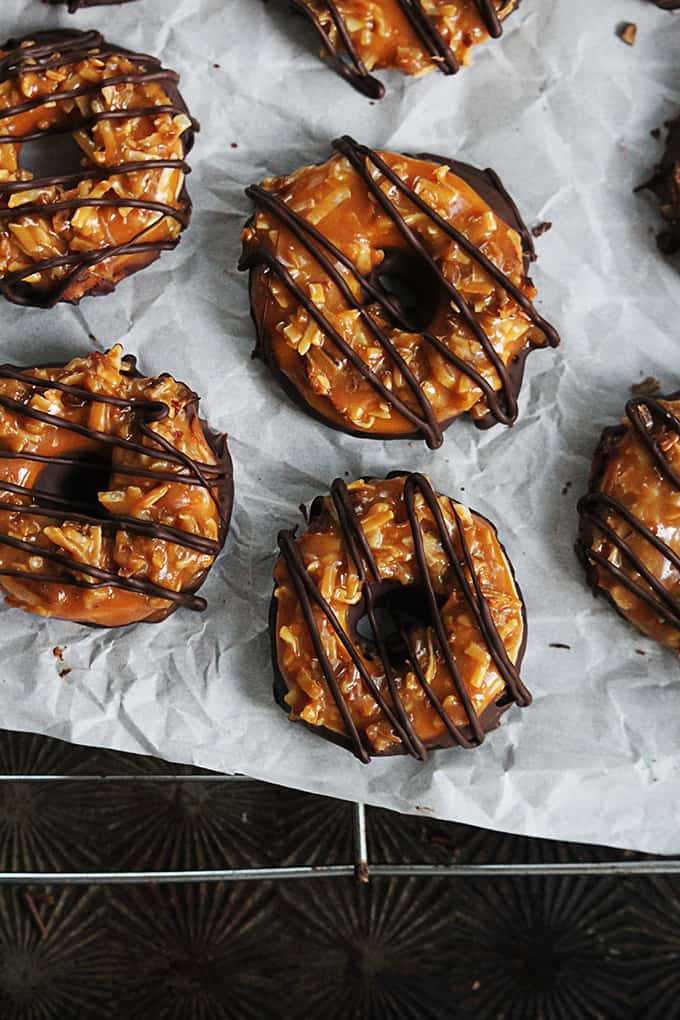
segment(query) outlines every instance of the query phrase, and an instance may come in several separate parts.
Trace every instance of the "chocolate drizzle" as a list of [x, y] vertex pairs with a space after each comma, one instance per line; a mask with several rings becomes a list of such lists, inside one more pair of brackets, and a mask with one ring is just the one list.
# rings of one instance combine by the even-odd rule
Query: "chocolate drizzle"
[[[216, 541], [173, 527], [124, 515], [106, 512], [102, 507], [76, 501], [67, 495], [16, 484], [0, 479], [0, 492], [9, 492], [27, 498], [23, 505], [0, 499], [0, 511], [25, 514], [61, 521], [72, 521], [100, 527], [104, 533], [115, 533], [120, 530], [163, 540], [215, 557], [223, 546], [229, 526], [233, 496], [232, 468], [225, 435], [213, 433], [201, 420], [204, 435], [218, 462], [213, 465], [194, 460], [152, 429], [151, 424], [164, 420], [170, 410], [164, 402], [121, 398], [94, 392], [51, 379], [40, 379], [12, 365], [0, 365], [0, 378], [14, 380], [37, 389], [56, 389], [76, 402], [101, 403], [133, 411], [135, 431], [150, 441], [149, 445], [102, 432], [31, 407], [0, 393], [0, 406], [13, 414], [72, 432], [112, 448], [116, 447], [164, 462], [168, 465], [168, 470], [111, 465], [109, 473], [143, 477], [202, 487], [209, 493], [217, 508], [220, 524]], [[0, 533], [0, 544], [52, 562], [67, 573], [42, 574], [18, 569], [0, 569], [0, 577], [15, 577], [27, 582], [43, 582], [84, 589], [114, 588], [171, 602], [171, 611], [180, 606], [199, 611], [206, 609], [206, 600], [194, 594], [206, 578], [207, 570], [203, 571], [190, 590], [173, 591], [145, 579], [127, 577], [71, 559], [60, 551], [52, 550]], [[103, 464], [76, 456], [42, 456], [26, 451], [15, 452], [0, 449], [0, 458], [44, 463], [57, 473], [72, 470], [102, 472]], [[198, 396], [193, 394], [187, 406], [190, 414], [197, 414]], [[148, 620], [158, 620], [168, 615], [168, 611], [160, 610]], [[128, 357], [123, 359], [137, 376], [134, 358]], [[171, 465], [180, 466], [178, 473], [169, 470]], [[79, 576], [84, 574], [93, 579], [88, 581]]]
[[[513, 425], [518, 413], [517, 396], [521, 385], [524, 361], [533, 348], [559, 345], [559, 336], [512, 281], [475, 244], [443, 218], [391, 169], [377, 152], [345, 136], [333, 142], [333, 147], [344, 155], [404, 239], [406, 249], [423, 263], [438, 286], [456, 306], [461, 318], [497, 373], [501, 386], [499, 393], [479, 372], [453, 352], [439, 338], [424, 330], [421, 335], [443, 358], [468, 377], [482, 391], [489, 413], [476, 423], [483, 428], [495, 423]], [[335, 347], [390, 406], [415, 426], [415, 435], [420, 434], [433, 450], [443, 443], [443, 429], [449, 423], [438, 423], [434, 409], [417, 379], [382, 327], [369, 313], [363, 302], [357, 299], [334, 263], [339, 263], [355, 277], [365, 295], [378, 305], [383, 313], [399, 330], [412, 331], [398, 304], [359, 270], [355, 264], [317, 229], [279, 198], [257, 185], [245, 190], [256, 205], [274, 214], [326, 272], [350, 307], [359, 312], [362, 320], [403, 377], [420, 411], [412, 409], [387, 387], [334, 328], [322, 310], [301, 289], [280, 260], [260, 246], [243, 255], [239, 269], [261, 268], [277, 276]], [[495, 283], [506, 290], [532, 323], [544, 333], [545, 344], [531, 343], [506, 367], [463, 295], [446, 277], [398, 209], [377, 183], [368, 164], [372, 164], [383, 176], [493, 278]], [[534, 255], [533, 244], [514, 204], [495, 174], [439, 157], [421, 156], [447, 164], [473, 187], [480, 177], [486, 192], [482, 197], [501, 205], [505, 220], [518, 230], [523, 241], [526, 265]], [[268, 362], [273, 363], [260, 329], [259, 343]], [[409, 437], [403, 434], [379, 434], [380, 439]], [[350, 433], [366, 437], [367, 433], [345, 428]]]
[[[599, 489], [610, 454], [630, 428], [645, 447], [653, 464], [669, 484], [680, 493], [680, 477], [654, 436], [653, 427], [658, 424], [680, 437], [680, 419], [660, 402], [680, 400], [680, 393], [668, 397], [638, 396], [626, 402], [626, 415], [631, 425], [615, 426], [604, 431], [597, 449], [588, 494], [579, 501], [578, 508], [581, 520], [577, 551], [586, 569], [590, 583], [596, 592], [599, 587], [597, 567], [609, 573], [615, 580], [643, 602], [666, 623], [680, 630], [680, 602], [649, 569], [621, 535], [608, 523], [608, 519], [617, 518], [629, 526], [629, 535], [640, 536], [680, 572], [680, 557], [669, 544], [652, 531], [622, 502]], [[630, 567], [629, 573], [610, 561], [606, 556], [591, 547], [597, 531], [604, 535]], [[621, 607], [608, 595], [614, 607], [621, 613]], [[630, 574], [639, 574], [642, 584]]]
[[[73, 65], [92, 56], [102, 57], [118, 54], [139, 66], [140, 70], [82, 84], [79, 88], [35, 97], [0, 111], [0, 126], [12, 118], [45, 105], [98, 93], [106, 86], [159, 82], [170, 99], [169, 104], [121, 110], [106, 110], [86, 116], [69, 117], [65, 123], [22, 135], [7, 133], [0, 134], [0, 144], [17, 144], [58, 134], [68, 134], [106, 120], [129, 119], [163, 114], [188, 116], [188, 110], [177, 88], [179, 75], [165, 68], [157, 58], [109, 45], [97, 31], [55, 30], [33, 33], [21, 39], [10, 39], [2, 48], [9, 51], [0, 61], [0, 83], [28, 72], [43, 72], [55, 67]], [[186, 176], [192, 171], [185, 160], [160, 158], [108, 166], [92, 166], [78, 173], [47, 176], [24, 181], [0, 182], [0, 219], [20, 218], [31, 214], [47, 216], [58, 211], [94, 207], [144, 209], [177, 220], [182, 230], [189, 224], [191, 205], [184, 182], [177, 207], [161, 202], [114, 197], [97, 199], [81, 197], [9, 208], [5, 203], [12, 194], [52, 187], [77, 188], [80, 182], [155, 170], [176, 169]], [[86, 270], [104, 261], [121, 256], [140, 256], [152, 262], [162, 252], [176, 247], [180, 238], [144, 242], [143, 235], [158, 226], [157, 218], [128, 242], [44, 259], [0, 278], [0, 292], [12, 303], [48, 308], [63, 300], [66, 292]], [[46, 291], [25, 283], [25, 278], [65, 266], [74, 267]], [[191, 149], [198, 124], [194, 120], [181, 137], [185, 157]], [[88, 294], [109, 293], [115, 286], [102, 278]], [[29, 40], [31, 46], [21, 46]]]
[[[372, 99], [383, 99], [386, 90], [381, 82], [370, 74], [353, 41], [349, 30], [335, 0], [324, 0], [337, 32], [339, 45], [334, 42], [317, 12], [312, 8], [307, 0], [290, 0], [291, 6], [310, 20], [320, 38], [337, 72], [362, 94]], [[446, 75], [456, 74], [460, 69], [460, 64], [442, 33], [438, 30], [435, 20], [425, 12], [421, 0], [397, 0], [399, 6], [414, 33], [437, 68]], [[476, 0], [480, 15], [490, 36], [497, 39], [502, 35], [503, 28], [495, 0]]]
[[67, 4], [69, 13], [74, 13], [81, 9], [99, 6], [112, 5], [121, 5], [126, 3], [133, 2], [133, 0], [43, 0], [43, 3], [50, 5]]
[[[522, 603], [523, 636], [514, 664], [510, 659], [475, 571], [472, 555], [454, 501], [449, 501], [460, 549], [458, 554], [451, 538], [436, 494], [425, 475], [393, 471], [387, 478], [404, 477], [404, 500], [412, 536], [418, 573], [416, 585], [423, 594], [427, 620], [450, 675], [452, 686], [469, 722], [461, 728], [452, 721], [424, 674], [402, 619], [398, 621], [402, 644], [408, 651], [407, 668], [413, 672], [428, 701], [445, 726], [444, 736], [431, 748], [455, 745], [469, 749], [482, 743], [486, 733], [497, 725], [501, 714], [513, 703], [526, 708], [532, 700], [518, 673], [526, 645], [526, 617]], [[295, 540], [295, 530], [279, 533], [279, 544], [324, 677], [345, 728], [344, 738], [327, 729], [324, 734], [350, 748], [364, 764], [370, 761], [369, 750], [351, 716], [326, 653], [314, 614], [314, 605], [320, 610], [349, 656], [365, 686], [402, 743], [397, 753], [407, 753], [424, 762], [429, 750], [418, 735], [402, 704], [393, 666], [376, 618], [376, 600], [384, 583], [344, 480], [337, 478], [331, 485], [331, 497], [345, 547], [360, 578], [362, 593], [361, 610], [366, 612], [385, 677], [385, 693], [375, 682], [366, 669], [352, 636], [343, 629], [336, 615], [308, 573]], [[416, 496], [421, 495], [433, 519], [440, 544], [446, 553], [456, 585], [477, 625], [487, 650], [506, 686], [506, 692], [480, 715], [476, 712], [450, 650], [428, 566], [426, 549], [416, 509]], [[272, 640], [276, 677], [275, 691], [283, 708], [288, 709], [283, 701], [287, 688], [276, 656], [276, 598], [272, 601]], [[322, 511], [319, 500], [312, 506], [310, 526]]]

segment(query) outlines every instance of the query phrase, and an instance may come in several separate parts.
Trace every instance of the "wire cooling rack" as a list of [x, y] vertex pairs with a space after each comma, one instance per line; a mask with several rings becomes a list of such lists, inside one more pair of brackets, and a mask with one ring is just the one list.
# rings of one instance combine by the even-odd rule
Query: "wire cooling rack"
[[[404, 863], [372, 863], [369, 856], [370, 831], [364, 804], [355, 802], [352, 813], [353, 841], [353, 859], [341, 864], [252, 867], [200, 870], [82, 871], [0, 871], [0, 885], [115, 885], [297, 880], [302, 879], [355, 877], [359, 883], [367, 883], [373, 878], [397, 877], [412, 878], [544, 876], [569, 875], [583, 876], [648, 875], [680, 874], [680, 858], [570, 862], [452, 864]], [[256, 782], [240, 774], [218, 775], [211, 773], [184, 775], [165, 774], [133, 775], [36, 774], [24, 775], [0, 775], [0, 784], [101, 784], [106, 783], [161, 784], [166, 783], [199, 784]]]

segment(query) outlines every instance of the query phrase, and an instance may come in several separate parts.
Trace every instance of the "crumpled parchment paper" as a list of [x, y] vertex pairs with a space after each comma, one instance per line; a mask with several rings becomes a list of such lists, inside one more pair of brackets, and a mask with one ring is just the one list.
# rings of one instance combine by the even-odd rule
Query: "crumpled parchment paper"
[[[122, 341], [148, 374], [169, 370], [196, 388], [213, 425], [228, 430], [235, 464], [236, 508], [228, 544], [203, 589], [210, 606], [203, 616], [182, 610], [161, 625], [102, 631], [0, 609], [0, 719], [2, 726], [249, 775], [313, 792], [530, 835], [604, 843], [657, 852], [680, 852], [680, 831], [671, 806], [680, 800], [680, 671], [675, 657], [638, 635], [589, 592], [573, 552], [576, 498], [585, 490], [590, 458], [601, 428], [620, 418], [630, 383], [655, 375], [667, 391], [680, 387], [678, 267], [658, 254], [652, 233], [658, 218], [651, 202], [632, 191], [649, 174], [662, 148], [648, 133], [680, 108], [680, 20], [641, 0], [526, 0], [508, 22], [503, 39], [475, 51], [474, 66], [453, 79], [436, 74], [418, 81], [387, 74], [388, 98], [372, 105], [319, 62], [315, 37], [285, 6], [254, 0], [154, 0], [69, 14], [33, 0], [2, 0], [0, 38], [47, 26], [99, 27], [115, 42], [155, 54], [181, 73], [183, 94], [203, 126], [191, 159], [194, 220], [179, 249], [121, 285], [115, 294], [46, 312], [1, 305], [0, 360], [26, 365], [60, 359]], [[236, 273], [240, 228], [250, 209], [243, 188], [264, 176], [326, 158], [331, 138], [346, 132], [375, 147], [449, 154], [499, 171], [530, 225], [548, 219], [555, 227], [538, 241], [538, 307], [563, 333], [560, 350], [531, 356], [517, 426], [481, 433], [463, 419], [448, 430], [443, 448], [433, 454], [416, 442], [381, 443], [341, 436], [302, 416], [250, 354], [253, 344], [245, 276]], [[480, 750], [436, 752], [424, 766], [405, 758], [360, 765], [348, 754], [290, 723], [273, 701], [266, 627], [277, 530], [301, 522], [297, 505], [326, 490], [333, 477], [385, 472], [396, 467], [425, 470], [439, 490], [454, 495], [494, 520], [514, 562], [528, 605], [530, 634], [523, 675], [536, 700], [527, 711], [513, 710]], [[614, 33], [624, 19], [638, 23], [637, 45], [627, 48]]]

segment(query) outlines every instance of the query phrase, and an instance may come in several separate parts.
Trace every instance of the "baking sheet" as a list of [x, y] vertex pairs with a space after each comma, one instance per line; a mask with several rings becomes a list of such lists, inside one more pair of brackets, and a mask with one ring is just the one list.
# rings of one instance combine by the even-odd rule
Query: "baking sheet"
[[[120, 341], [150, 375], [167, 369], [199, 390], [212, 425], [229, 431], [236, 481], [235, 515], [227, 546], [202, 591], [210, 602], [205, 615], [180, 611], [164, 624], [100, 631], [0, 608], [0, 718], [3, 726], [97, 746], [141, 752], [343, 798], [535, 836], [596, 842], [660, 853], [680, 852], [680, 831], [671, 806], [680, 799], [680, 674], [675, 657], [634, 632], [587, 589], [573, 550], [576, 500], [585, 490], [591, 454], [602, 426], [620, 418], [630, 383], [655, 375], [667, 390], [680, 388], [678, 266], [660, 257], [652, 235], [658, 219], [651, 202], [631, 191], [649, 173], [662, 148], [648, 133], [680, 108], [680, 20], [643, 0], [529, 0], [506, 24], [504, 39], [476, 51], [473, 68], [453, 79], [434, 74], [417, 82], [387, 74], [388, 98], [372, 105], [321, 64], [312, 32], [281, 3], [247, 0], [152, 0], [69, 15], [33, 0], [2, 0], [0, 38], [50, 26], [100, 27], [114, 42], [153, 53], [181, 73], [183, 94], [203, 128], [191, 157], [194, 221], [178, 250], [122, 284], [113, 295], [45, 312], [2, 305], [0, 360], [27, 365], [73, 356]], [[410, 441], [383, 443], [341, 436], [307, 419], [287, 401], [259, 362], [253, 361], [246, 278], [236, 271], [241, 226], [250, 209], [242, 190], [249, 182], [327, 157], [330, 139], [345, 132], [374, 147], [445, 153], [499, 171], [529, 223], [551, 220], [555, 227], [538, 241], [538, 308], [563, 334], [560, 349], [531, 356], [517, 426], [481, 433], [465, 420], [452, 425], [439, 452]], [[273, 703], [266, 626], [277, 530], [300, 522], [299, 503], [327, 490], [332, 477], [382, 473], [399, 466], [428, 472], [438, 490], [454, 495], [494, 520], [514, 562], [529, 610], [529, 646], [522, 675], [536, 698], [530, 710], [513, 710], [480, 750], [437, 752], [423, 765], [408, 759], [376, 760], [368, 767], [288, 720]], [[637, 45], [627, 48], [614, 33], [624, 19], [638, 23]]]

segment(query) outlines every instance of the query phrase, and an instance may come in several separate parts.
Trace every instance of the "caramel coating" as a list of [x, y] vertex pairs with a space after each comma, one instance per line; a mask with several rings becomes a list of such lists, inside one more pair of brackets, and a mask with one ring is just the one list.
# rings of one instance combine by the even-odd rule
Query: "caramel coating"
[[[62, 33], [65, 51], [60, 61], [59, 42], [53, 42], [47, 56], [43, 39], [23, 41], [17, 51], [0, 51], [0, 61], [12, 54], [12, 70], [0, 78], [0, 112], [9, 111], [0, 121], [2, 137], [16, 136], [18, 140], [0, 143], [0, 210], [16, 210], [15, 215], [0, 216], [0, 286], [15, 301], [14, 281], [22, 287], [21, 303], [50, 305], [56, 300], [78, 302], [85, 294], [110, 291], [121, 279], [154, 261], [162, 249], [174, 246], [189, 217], [190, 203], [184, 187], [185, 173], [182, 167], [192, 124], [174, 90], [175, 76], [150, 58], [138, 58], [107, 46], [96, 33]], [[83, 174], [54, 184], [49, 176], [38, 180], [34, 188], [25, 186], [33, 177], [21, 164], [22, 137], [70, 132], [73, 138], [82, 151]], [[94, 260], [93, 253], [141, 243], [143, 250]], [[69, 56], [68, 47], [82, 38], [87, 53]], [[171, 112], [134, 116], [134, 110], [167, 107]], [[180, 166], [143, 166], [151, 161], [178, 161]], [[60, 100], [59, 94], [81, 89], [84, 94]], [[26, 103], [45, 98], [40, 105], [14, 113]], [[111, 174], [87, 176], [90, 170], [110, 168]], [[114, 172], [125, 164], [140, 165], [131, 172]], [[62, 258], [66, 263], [29, 270]], [[89, 47], [85, 37], [95, 36]], [[37, 46], [38, 57], [30, 55]]]
[[[158, 621], [173, 611], [182, 600], [167, 600], [161, 592], [193, 593], [204, 578], [225, 538], [230, 506], [220, 489], [218, 458], [196, 413], [197, 395], [167, 374], [157, 378], [140, 377], [134, 370], [134, 359], [123, 358], [120, 345], [107, 352], [74, 359], [65, 366], [23, 370], [21, 379], [5, 377], [5, 367], [0, 368], [0, 580], [8, 604], [41, 615], [112, 627], [141, 620]], [[59, 484], [50, 492], [47, 480], [51, 466], [59, 458], [84, 463], [77, 476], [77, 500], [63, 494]], [[109, 466], [108, 484], [93, 497], [97, 504], [83, 506], [90, 464]], [[110, 574], [112, 583], [89, 587], [102, 575], [77, 569], [80, 563]], [[212, 485], [195, 484], [188, 462], [199, 465]], [[140, 427], [139, 406], [155, 412], [145, 431]], [[63, 426], [21, 413], [20, 407], [68, 423]], [[183, 534], [190, 540], [206, 538], [205, 551], [182, 544]], [[121, 407], [86, 395], [103, 395], [130, 402]], [[32, 379], [59, 383], [65, 389], [30, 383]], [[125, 517], [140, 522], [140, 530], [126, 526]], [[167, 528], [179, 531], [177, 541], [168, 540]], [[181, 459], [169, 459], [167, 451], [178, 452]], [[172, 482], [175, 474], [193, 481]], [[139, 590], [125, 589], [129, 581]]]
[[628, 415], [621, 426], [605, 430], [595, 455], [589, 493], [579, 504], [581, 519], [579, 550], [594, 590], [603, 592], [617, 609], [633, 626], [652, 639], [680, 652], [680, 478], [680, 394], [669, 397], [633, 399], [627, 404]]
[[[427, 622], [426, 596], [405, 500], [405, 475], [379, 480], [357, 480], [345, 488], [380, 576], [370, 581], [362, 578], [332, 497], [316, 500], [307, 530], [294, 540], [307, 576], [331, 609], [372, 681], [390, 706], [397, 704], [391, 696], [384, 662], [376, 652], [375, 639], [367, 641], [356, 623], [365, 610], [368, 583], [391, 594], [378, 596], [375, 605], [389, 607], [408, 638], [409, 652], [403, 644], [390, 660], [399, 702], [423, 747], [447, 746], [453, 742], [430, 697], [434, 694], [450, 721], [468, 733], [470, 717], [462, 702], [432, 625]], [[287, 692], [284, 699], [291, 718], [346, 738], [347, 729], [323, 671], [286, 557], [282, 555], [276, 564], [272, 627], [277, 670]], [[420, 494], [415, 499], [415, 512], [423, 539], [428, 570], [450, 653], [478, 719], [508, 691], [497, 666], [488, 639], [474, 618], [453, 573], [431, 511]], [[522, 599], [509, 563], [492, 525], [486, 519], [443, 496], [435, 496], [455, 550], [462, 557], [459, 524], [467, 544], [481, 592], [509, 661], [518, 668], [524, 648], [525, 624]], [[375, 754], [403, 753], [406, 748], [321, 608], [313, 603], [314, 621], [341, 695], [365, 747]], [[393, 597], [406, 597], [411, 607], [401, 618]]]
[[[424, 0], [408, 5], [415, 12], [409, 17], [401, 0], [335, 0], [335, 14], [327, 0], [295, 0], [294, 6], [307, 13], [325, 39], [327, 47], [337, 60], [341, 53], [346, 61], [348, 57], [358, 66], [346, 76], [356, 84], [374, 70], [390, 69], [418, 77], [437, 69], [450, 73], [470, 63], [471, 49], [490, 38], [488, 19], [481, 14], [479, 0]], [[519, 6], [514, 0], [492, 0], [491, 7], [497, 13], [498, 25]], [[439, 46], [450, 51], [449, 65], [438, 51]], [[421, 22], [425, 26], [418, 30], [417, 25]]]
[[[305, 166], [288, 176], [266, 179], [261, 187], [316, 230], [354, 265], [353, 273], [331, 255], [330, 259], [352, 293], [350, 303], [319, 260], [320, 244], [311, 237], [306, 248], [275, 211], [260, 206], [252, 222], [243, 230], [244, 266], [274, 258], [288, 270], [295, 284], [388, 391], [416, 415], [422, 414], [422, 400], [427, 401], [439, 430], [466, 411], [476, 420], [487, 417], [489, 402], [473, 375], [478, 374], [492, 393], [500, 393], [504, 385], [496, 368], [449, 293], [437, 281], [436, 271], [425, 266], [426, 282], [433, 294], [420, 300], [429, 319], [426, 330], [446, 347], [446, 357], [422, 331], [402, 328], [386, 315], [384, 306], [366, 296], [362, 281], [374, 279], [385, 259], [410, 250], [394, 217], [381, 206], [345, 155], [339, 153], [320, 166]], [[528, 348], [545, 345], [544, 334], [506, 288], [509, 280], [529, 302], [536, 292], [525, 271], [521, 236], [498, 216], [472, 187], [443, 164], [386, 152], [378, 155], [429, 208], [461, 233], [507, 277], [502, 283], [453, 239], [367, 159], [369, 174], [432, 258], [445, 280], [456, 288], [502, 364], [510, 367]], [[361, 374], [280, 276], [260, 264], [251, 275], [251, 300], [261, 353], [308, 410], [332, 426], [351, 433], [386, 438], [414, 436], [414, 423]], [[380, 344], [364, 313], [376, 323], [416, 379], [411, 384], [390, 353]], [[422, 260], [416, 260], [415, 277], [422, 277]]]

